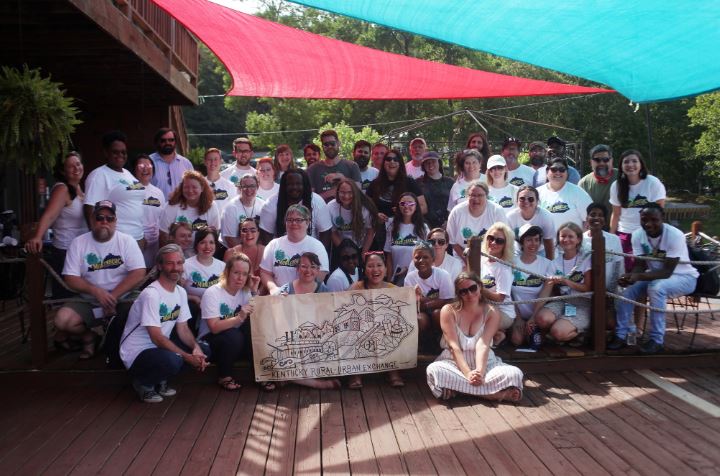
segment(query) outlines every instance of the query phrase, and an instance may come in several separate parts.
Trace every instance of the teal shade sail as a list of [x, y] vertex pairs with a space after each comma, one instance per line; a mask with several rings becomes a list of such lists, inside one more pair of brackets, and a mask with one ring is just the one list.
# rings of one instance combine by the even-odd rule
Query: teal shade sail
[[561, 0], [302, 0], [293, 2], [309, 6], [505, 57], [587, 79], [611, 87], [635, 102], [654, 102], [696, 95], [720, 88], [720, 0], [599, 0], [593, 1]]

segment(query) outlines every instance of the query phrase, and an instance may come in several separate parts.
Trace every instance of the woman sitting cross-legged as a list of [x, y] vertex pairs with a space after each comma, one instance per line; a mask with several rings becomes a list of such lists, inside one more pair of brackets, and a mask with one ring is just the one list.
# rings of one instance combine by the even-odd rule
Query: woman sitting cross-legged
[[462, 272], [455, 281], [456, 302], [444, 306], [441, 311], [441, 324], [443, 332], [443, 351], [434, 362], [429, 365], [426, 371], [428, 384], [434, 396], [446, 400], [455, 396], [457, 392], [476, 396], [489, 400], [518, 402], [522, 399], [523, 373], [519, 368], [505, 364], [494, 354], [490, 347], [493, 337], [498, 329], [500, 318], [498, 312], [483, 300], [480, 290], [482, 284], [478, 275]]
[[212, 286], [203, 294], [201, 303], [202, 317], [198, 338], [207, 342], [211, 349], [212, 361], [216, 363], [218, 368], [218, 383], [224, 390], [233, 391], [238, 389], [242, 386], [232, 377], [233, 364], [242, 354], [249, 336], [249, 323], [248, 318], [252, 311], [251, 296], [257, 292], [259, 277], [250, 274], [250, 261], [244, 254], [236, 253], [228, 259], [220, 278], [220, 282]]

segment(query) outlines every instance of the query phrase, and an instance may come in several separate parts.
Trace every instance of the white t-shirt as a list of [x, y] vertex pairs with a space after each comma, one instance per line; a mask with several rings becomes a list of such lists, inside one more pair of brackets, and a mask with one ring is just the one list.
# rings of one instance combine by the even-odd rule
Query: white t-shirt
[[449, 274], [444, 270], [433, 266], [431, 275], [426, 279], [421, 278], [417, 270], [408, 273], [404, 281], [404, 287], [410, 287], [419, 286], [424, 297], [432, 299], [450, 299], [454, 298], [454, 287], [453, 282]]
[[[445, 270], [450, 276], [454, 283], [454, 281], [463, 269], [464, 265], [463, 261], [455, 257], [445, 253], [444, 258], [440, 266], [435, 267]], [[407, 271], [410, 272], [417, 270], [412, 259]]]
[[[52, 223], [53, 235], [53, 246], [58, 249], [67, 250], [72, 240], [76, 237], [88, 231], [88, 227], [83, 210], [83, 199], [77, 194], [69, 206], [63, 206], [54, 223]], [[56, 183], [53, 187], [53, 192], [56, 187], [63, 187], [67, 189], [67, 185], [60, 183]]]
[[156, 243], [159, 239], [159, 224], [163, 209], [166, 205], [166, 200], [164, 195], [159, 188], [151, 184], [145, 187], [145, 197], [143, 201], [143, 219], [144, 237], [148, 243]]
[[501, 207], [492, 202], [487, 201], [485, 210], [480, 217], [474, 217], [470, 215], [468, 202], [463, 203], [454, 208], [449, 215], [446, 229], [449, 235], [451, 244], [456, 244], [465, 247], [469, 239], [474, 236], [478, 236], [482, 237], [491, 226], [497, 222], [507, 223], [505, 212]]
[[[503, 302], [507, 302], [512, 300], [513, 271], [510, 267], [489, 259], [483, 256], [481, 259], [481, 281], [484, 288], [494, 293], [502, 294], [506, 296]], [[500, 304], [492, 304], [509, 317], [515, 319], [515, 310], [514, 305]]]
[[416, 166], [412, 160], [411, 160], [405, 164], [406, 172], [407, 176], [416, 179], [420, 178], [424, 175], [424, 171], [423, 171], [420, 163]]
[[220, 216], [217, 205], [213, 202], [211, 207], [205, 214], [198, 214], [198, 209], [194, 207], [181, 208], [181, 204], [170, 205], [166, 205], [161, 216], [160, 227], [161, 231], [168, 233], [171, 225], [176, 222], [185, 222], [191, 225], [193, 232], [193, 240], [196, 231], [200, 228], [206, 226], [211, 226], [218, 230], [220, 229]]
[[586, 191], [575, 185], [567, 181], [564, 186], [558, 191], [554, 191], [546, 184], [538, 188], [540, 200], [540, 206], [550, 212], [557, 231], [562, 224], [569, 222], [573, 222], [583, 229], [587, 214], [586, 209], [593, 201]]
[[[628, 206], [621, 208], [618, 226], [618, 231], [625, 233], [632, 233], [641, 228], [640, 219], [640, 210], [649, 203], [655, 202], [666, 199], [666, 190], [662, 182], [654, 176], [648, 175], [645, 179], [641, 179], [639, 183], [629, 186], [628, 199]], [[609, 202], [614, 206], [622, 206], [618, 197], [618, 184], [616, 180], [611, 184]]]
[[214, 202], [218, 207], [220, 214], [232, 199], [239, 195], [236, 185], [228, 179], [222, 176], [218, 180], [214, 182], [210, 181], [206, 176], [206, 180], [213, 192], [215, 197]]
[[[575, 257], [568, 259], [564, 259], [564, 254], [560, 251], [553, 261], [553, 265], [556, 270], [556, 275], [565, 277], [575, 283], [580, 284], [584, 283], [584, 276], [587, 271], [591, 269], [591, 263], [592, 255], [584, 252], [582, 247], [580, 251]], [[571, 295], [576, 294], [579, 292], [567, 286], [560, 286], [560, 291], [562, 295]]]
[[259, 186], [256, 193], [256, 197], [261, 199], [267, 202], [271, 197], [278, 194], [279, 190], [279, 183], [273, 182], [273, 185], [271, 189], [267, 190], [264, 189]]
[[[606, 253], [605, 255], [606, 271], [606, 289], [611, 290], [616, 289], [618, 276], [622, 269], [624, 260], [623, 257]], [[623, 252], [620, 239], [617, 235], [603, 231], [603, 235], [605, 239], [605, 250], [619, 253]], [[592, 240], [589, 229], [583, 236], [583, 249], [585, 253], [592, 253]]]
[[223, 261], [213, 258], [213, 262], [210, 266], [206, 266], [199, 262], [197, 256], [193, 256], [185, 261], [184, 266], [183, 278], [184, 282], [184, 287], [189, 295], [199, 296], [203, 296], [207, 289], [218, 283], [226, 265]]
[[[308, 234], [315, 238], [319, 238], [320, 233], [330, 230], [332, 226], [326, 208], [326, 203], [319, 195], [313, 192], [311, 201], [312, 209], [312, 221], [308, 230]], [[275, 236], [278, 199], [278, 195], [274, 195], [266, 202], [261, 211], [259, 228]]]
[[114, 203], [116, 207], [117, 225], [116, 229], [131, 236], [134, 240], [140, 240], [144, 237], [143, 222], [143, 201], [145, 197], [145, 188], [126, 168], [119, 172], [112, 169], [105, 164], [93, 170], [86, 179], [86, 188], [84, 204], [94, 206], [96, 202], [103, 200], [109, 200]]
[[329, 269], [329, 264], [327, 252], [325, 248], [320, 241], [310, 236], [306, 236], [302, 241], [296, 243], [290, 242], [286, 235], [281, 237], [271, 240], [265, 248], [260, 266], [262, 270], [272, 273], [274, 281], [279, 287], [293, 280], [297, 275], [296, 268], [302, 253], [307, 252], [312, 252], [318, 255], [321, 265], [320, 270], [327, 272]]
[[[128, 235], [116, 231], [111, 239], [105, 242], [99, 242], [94, 239], [91, 231], [79, 236], [72, 241], [67, 251], [62, 275], [81, 277], [96, 287], [103, 289], [109, 292], [116, 288], [125, 278], [129, 272], [138, 269], [145, 269], [145, 262], [141, 251], [136, 241]], [[81, 294], [88, 299], [93, 299], [90, 294]]]
[[240, 200], [240, 195], [231, 200], [222, 212], [221, 223], [221, 232], [224, 237], [239, 237], [239, 226], [246, 218], [254, 218], [256, 221], [259, 220], [261, 211], [266, 202], [261, 199], [256, 197], [252, 206], [245, 207]]
[[508, 182], [513, 185], [520, 187], [524, 185], [533, 185], [533, 181], [535, 170], [527, 165], [520, 164], [518, 168], [514, 170], [508, 169]]
[[[447, 211], [451, 211], [456, 205], [467, 201], [467, 189], [470, 183], [476, 180], [468, 181], [465, 178], [461, 176], [456, 181], [451, 188], [448, 199]], [[484, 174], [480, 174], [479, 181], [484, 182], [486, 181], [486, 177]]]
[[362, 217], [364, 225], [364, 232], [358, 241], [356, 239], [352, 230], [352, 211], [344, 208], [334, 199], [327, 204], [326, 210], [328, 214], [328, 218], [332, 224], [332, 229], [341, 235], [343, 239], [347, 238], [354, 242], [361, 248], [367, 231], [372, 225], [370, 214], [367, 208], [363, 207], [362, 212]]
[[350, 286], [352, 284], [358, 281], [359, 277], [358, 269], [356, 268], [354, 273], [351, 275], [352, 283], [348, 281], [347, 275], [345, 273], [341, 268], [337, 268], [337, 269], [333, 271], [327, 279], [326, 286], [330, 292], [339, 292], [347, 290]]
[[[668, 224], [663, 224], [663, 231], [660, 237], [654, 239], [650, 238], [642, 228], [633, 232], [631, 241], [633, 249], [633, 254], [637, 256], [651, 256], [661, 258], [678, 258], [682, 261], [689, 261], [689, 256], [685, 236], [682, 231]], [[698, 271], [691, 264], [677, 264], [672, 275], [684, 274], [699, 277]], [[661, 261], [649, 261], [646, 262], [649, 269], [654, 270], [662, 269], [665, 263]]]
[[379, 175], [379, 170], [371, 166], [368, 166], [365, 171], [360, 170], [362, 191], [365, 192], [369, 186], [372, 181]]
[[132, 305], [121, 341], [119, 356], [127, 369], [131, 367], [139, 354], [145, 350], [157, 348], [150, 337], [147, 327], [160, 327], [163, 335], [169, 338], [177, 322], [187, 322], [191, 317], [186, 292], [181, 286], [175, 286], [174, 292], [169, 292], [162, 287], [159, 282], [155, 281], [142, 291], [137, 299]]
[[224, 177], [234, 184], [237, 184], [242, 177], [247, 174], [256, 175], [256, 169], [248, 165], [246, 168], [241, 169], [237, 167], [237, 162], [221, 172], [221, 176]]
[[[543, 208], [538, 207], [530, 220], [526, 220], [522, 217], [521, 210], [518, 208], [514, 209], [507, 214], [508, 224], [515, 234], [516, 238], [517, 238], [520, 229], [523, 225], [528, 224], [539, 226], [543, 232], [543, 240], [548, 239], [555, 241], [556, 230], [552, 215], [548, 211]], [[544, 253], [544, 248], [540, 248]]]
[[489, 185], [489, 190], [488, 199], [493, 202], [499, 205], [509, 213], [511, 208], [512, 209], [516, 207], [516, 196], [519, 188], [511, 184], [507, 184], [505, 187], [497, 188]]
[[[386, 238], [384, 248], [384, 252], [391, 253], [392, 261], [392, 265], [394, 268], [392, 275], [397, 274], [398, 268], [407, 269], [412, 260], [412, 255], [414, 247], [421, 238], [415, 235], [414, 224], [410, 223], [409, 224], [401, 223], [398, 229], [398, 233], [392, 236], [393, 222], [395, 218], [390, 218], [386, 224]], [[424, 224], [425, 236], [429, 233], [429, 228]]]
[[[545, 257], [537, 256], [534, 262], [529, 264], [523, 263], [517, 255], [514, 260], [515, 265], [532, 272], [532, 274], [527, 274], [516, 269], [513, 270], [512, 296], [513, 300], [527, 300], [536, 299], [539, 295], [545, 283], [539, 277], [547, 277], [555, 275], [556, 270], [552, 262]], [[516, 308], [520, 317], [526, 320], [532, 316], [535, 304], [517, 304]]]
[[201, 304], [201, 319], [198, 336], [198, 340], [211, 332], [207, 323], [207, 319], [218, 318], [222, 320], [227, 318], [236, 316], [241, 310], [242, 306], [248, 303], [251, 298], [251, 292], [247, 289], [241, 289], [233, 296], [218, 283], [208, 288], [202, 297]]

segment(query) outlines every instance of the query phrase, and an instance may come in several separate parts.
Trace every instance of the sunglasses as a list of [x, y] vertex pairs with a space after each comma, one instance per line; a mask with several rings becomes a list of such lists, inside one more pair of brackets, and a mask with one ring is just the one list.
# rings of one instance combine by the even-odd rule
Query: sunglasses
[[398, 156], [393, 155], [391, 156], [385, 156], [384, 160], [387, 162], [395, 162], [399, 163], [401, 162], [401, 158]]
[[489, 242], [487, 243], [496, 243], [499, 245], [503, 245], [506, 243], [506, 239], [501, 237], [497, 237], [490, 235], [489, 235], [484, 238]]
[[568, 170], [564, 167], [551, 167], [549, 170], [554, 173], [564, 173]]
[[412, 207], [416, 206], [416, 203], [413, 201], [400, 201], [399, 204], [400, 206], [405, 207]]
[[444, 239], [429, 239], [428, 242], [433, 245], [443, 246], [446, 245], [447, 241]]
[[594, 157], [590, 160], [597, 162], [609, 163], [611, 159], [612, 158], [607, 157], [597, 158]]
[[339, 258], [343, 261], [349, 261], [358, 259], [358, 254], [356, 253], [354, 254], [347, 255], [343, 255]]
[[98, 222], [105, 222], [112, 223], [116, 221], [116, 217], [115, 216], [101, 215], [96, 215], [94, 219]]
[[535, 202], [535, 197], [529, 196], [531, 197], [518, 197], [518, 200], [521, 202], [527, 202], [531, 203]]
[[477, 292], [478, 288], [478, 284], [474, 284], [466, 288], [464, 288], [458, 289], [458, 294], [459, 296], [463, 296], [468, 294]]
[[333, 147], [337, 145], [337, 142], [333, 141], [329, 141], [327, 142], [323, 142], [322, 145], [324, 147]]

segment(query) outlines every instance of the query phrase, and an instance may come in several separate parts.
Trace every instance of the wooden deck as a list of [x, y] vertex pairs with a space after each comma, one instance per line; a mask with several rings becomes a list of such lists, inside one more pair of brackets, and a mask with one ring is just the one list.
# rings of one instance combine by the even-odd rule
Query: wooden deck
[[[177, 383], [178, 395], [160, 404], [140, 404], [120, 373], [107, 372], [77, 373], [54, 372], [2, 374], [0, 460], [3, 474], [321, 474], [633, 474], [664, 475], [720, 473], [720, 419], [659, 388], [635, 372], [529, 374], [523, 400], [520, 405], [490, 404], [462, 397], [447, 405], [432, 398], [420, 371], [411, 376], [405, 389], [390, 389], [379, 376], [369, 377], [363, 390], [320, 391], [289, 385], [273, 393], [263, 393], [248, 381], [240, 392], [224, 392], [211, 383], [211, 377], [187, 373]], [[655, 370], [659, 376], [698, 397], [717, 410], [720, 403], [720, 374], [717, 369]]]

